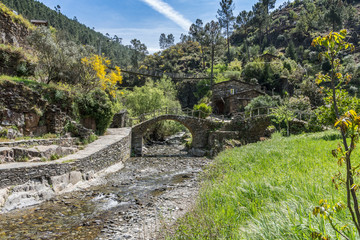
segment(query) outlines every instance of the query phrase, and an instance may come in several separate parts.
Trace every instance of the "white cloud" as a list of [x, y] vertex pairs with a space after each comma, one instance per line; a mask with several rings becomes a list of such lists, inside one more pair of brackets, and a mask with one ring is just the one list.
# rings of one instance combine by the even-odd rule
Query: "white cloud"
[[186, 31], [188, 31], [190, 26], [192, 25], [191, 21], [187, 19], [182, 15], [171, 7], [170, 5], [166, 3], [162, 0], [141, 0], [150, 6], [155, 10], [162, 14], [177, 24]]

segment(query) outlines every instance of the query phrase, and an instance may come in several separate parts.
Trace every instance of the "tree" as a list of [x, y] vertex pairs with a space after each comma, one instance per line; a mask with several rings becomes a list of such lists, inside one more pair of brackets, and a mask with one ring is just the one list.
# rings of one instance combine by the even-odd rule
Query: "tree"
[[199, 19], [197, 19], [195, 23], [191, 25], [189, 31], [189, 35], [196, 41], [200, 44], [200, 48], [202, 59], [203, 64], [203, 68], [205, 68], [205, 55], [206, 39], [206, 35], [205, 30], [203, 26], [203, 21]]
[[344, 6], [343, 0], [331, 0], [329, 1], [328, 2], [327, 9], [329, 9], [325, 12], [325, 16], [324, 16], [326, 21], [331, 23], [332, 29], [334, 31], [338, 28], [336, 27], [341, 27], [342, 25]]
[[185, 43], [191, 40], [191, 37], [185, 34], [181, 34], [180, 37], [180, 41], [181, 43]]
[[266, 15], [269, 15], [269, 11], [275, 7], [276, 0], [261, 0], [261, 4], [264, 6], [266, 11], [265, 12]]
[[214, 73], [213, 75], [214, 62], [216, 46], [218, 45], [221, 39], [221, 30], [220, 25], [219, 23], [212, 20], [211, 22], [206, 24], [205, 27], [206, 37], [206, 41], [209, 45], [211, 50], [211, 86], [212, 88]]
[[[259, 36], [260, 42], [263, 46], [261, 47], [265, 48], [265, 44], [264, 44], [267, 40], [267, 38], [268, 28], [270, 24], [270, 20], [269, 11], [275, 7], [276, 0], [261, 0], [253, 6], [253, 10], [254, 16], [252, 20], [253, 20], [254, 24], [258, 26]], [[263, 35], [265, 32], [267, 36], [263, 37]]]
[[252, 7], [253, 15], [252, 22], [256, 27], [257, 25], [259, 35], [258, 38], [259, 38], [259, 42], [261, 43], [263, 42], [262, 38], [263, 39], [264, 28], [266, 25], [266, 18], [267, 18], [266, 14], [266, 10], [264, 6], [259, 2]]
[[133, 45], [129, 46], [133, 51], [133, 54], [131, 59], [132, 61], [133, 66], [137, 68], [140, 60], [141, 59], [147, 54], [148, 54], [147, 48], [145, 44], [141, 43], [141, 41], [137, 39], [134, 39], [129, 42]]
[[169, 48], [169, 47], [174, 45], [174, 43], [175, 39], [173, 34], [170, 34], [166, 36], [163, 32], [160, 36], [159, 41], [160, 48], [163, 49]]
[[28, 41], [35, 51], [39, 60], [36, 71], [38, 76], [46, 83], [55, 82], [63, 82], [71, 84], [75, 84], [80, 83], [82, 79], [80, 77], [82, 69], [81, 62], [81, 58], [88, 56], [94, 50], [88, 46], [78, 45], [71, 41], [66, 41], [57, 37], [54, 29], [50, 29], [43, 27], [35, 29], [28, 37]]
[[90, 57], [86, 57], [81, 60], [83, 64], [87, 69], [83, 77], [85, 79], [88, 86], [90, 90], [98, 87], [110, 94], [111, 96], [115, 97], [117, 89], [117, 85], [122, 83], [122, 77], [120, 68], [116, 66], [114, 71], [108, 71], [111, 61], [105, 57], [97, 55], [94, 55]]
[[294, 119], [295, 115], [294, 111], [291, 107], [289, 99], [287, 94], [286, 92], [286, 96], [283, 100], [282, 103], [275, 108], [272, 113], [272, 114], [275, 118], [277, 123], [280, 124], [284, 121], [286, 125], [287, 129], [287, 136], [290, 136], [290, 121], [292, 121]]
[[54, 7], [55, 11], [59, 13], [60, 15], [61, 7], [62, 6], [58, 5]]
[[293, 41], [291, 39], [288, 46], [286, 49], [286, 56], [296, 61], [297, 61], [297, 54], [295, 46]]
[[248, 12], [244, 10], [245, 11], [240, 12], [236, 19], [236, 27], [244, 29], [244, 34], [247, 35], [248, 33], [249, 24], [251, 21], [253, 17], [253, 12], [251, 11]]
[[[333, 182], [338, 189], [339, 184], [344, 184], [346, 189], [347, 203], [347, 207], [350, 212], [353, 222], [359, 235], [360, 235], [360, 214], [359, 203], [356, 191], [359, 189], [359, 185], [356, 184], [354, 179], [357, 174], [357, 167], [354, 168], [351, 159], [351, 155], [355, 148], [355, 144], [359, 141], [360, 129], [360, 118], [354, 110], [351, 110], [345, 114], [340, 118], [337, 99], [337, 90], [350, 81], [351, 76], [347, 74], [344, 77], [339, 71], [341, 67], [340, 59], [338, 58], [341, 52], [349, 49], [354, 50], [354, 46], [346, 41], [345, 40], [347, 33], [346, 29], [339, 32], [331, 32], [324, 37], [318, 37], [313, 40], [312, 46], [316, 47], [318, 46], [326, 48], [321, 55], [327, 59], [330, 63], [331, 67], [330, 73], [324, 75], [319, 73], [317, 77], [317, 83], [330, 82], [330, 87], [332, 94], [332, 103], [335, 114], [338, 120], [335, 125], [340, 131], [342, 138], [342, 147], [341, 145], [336, 149], [332, 151], [333, 156], [337, 158], [339, 166], [345, 165], [345, 177], [340, 173], [333, 177]], [[326, 200], [321, 200], [320, 205], [313, 210], [314, 215], [320, 215], [329, 221], [334, 230], [346, 239], [350, 239], [343, 233], [343, 228], [339, 228], [333, 221], [334, 216], [336, 212], [341, 210], [345, 207], [341, 202], [337, 203], [332, 209]], [[348, 136], [350, 139], [350, 146], [348, 143]], [[320, 237], [322, 233], [314, 233], [319, 235]]]
[[233, 13], [234, 7], [233, 0], [221, 0], [220, 5], [221, 8], [217, 11], [218, 15], [217, 18], [220, 24], [221, 28], [225, 29], [225, 35], [227, 39], [227, 45], [228, 51], [227, 55], [228, 59], [228, 64], [230, 61], [230, 34], [232, 30], [235, 17], [234, 18]]
[[248, 44], [248, 37], [247, 39], [249, 24], [253, 17], [253, 12], [251, 11], [248, 12], [244, 10], [245, 11], [240, 12], [236, 19], [236, 21], [237, 27], [244, 30], [245, 38], [245, 44], [247, 52], [247, 57], [249, 61], [250, 59], [250, 54]]

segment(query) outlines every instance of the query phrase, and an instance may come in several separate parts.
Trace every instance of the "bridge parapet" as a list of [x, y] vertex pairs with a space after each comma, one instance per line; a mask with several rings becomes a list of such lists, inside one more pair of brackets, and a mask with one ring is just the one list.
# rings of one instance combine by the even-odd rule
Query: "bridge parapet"
[[[135, 118], [129, 118], [128, 121], [128, 126], [133, 126], [152, 119], [156, 118], [160, 116], [167, 115], [186, 116], [195, 118], [199, 119], [203, 119], [202, 118], [201, 116], [208, 115], [208, 113], [206, 113], [200, 110], [195, 110], [188, 108], [170, 108], [164, 107], [166, 108], [157, 109], [151, 112], [142, 114], [139, 117]], [[210, 121], [219, 121], [219, 119], [220, 118], [213, 116], [215, 115], [210, 115], [209, 118]], [[220, 119], [223, 121], [224, 120], [224, 116], [223, 115]]]

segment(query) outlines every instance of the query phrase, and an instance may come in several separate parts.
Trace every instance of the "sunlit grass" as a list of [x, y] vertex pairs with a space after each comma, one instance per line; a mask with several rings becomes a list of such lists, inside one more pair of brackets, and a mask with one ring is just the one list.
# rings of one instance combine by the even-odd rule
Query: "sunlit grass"
[[[315, 230], [328, 234], [334, 239], [338, 239], [329, 225], [321, 219], [312, 216], [312, 208], [318, 204], [320, 199], [327, 199], [331, 202], [345, 201], [343, 190], [335, 190], [331, 182], [331, 178], [338, 169], [335, 159], [331, 156], [331, 151], [340, 141], [337, 133], [333, 131], [323, 133], [308, 134], [286, 138], [277, 135], [269, 141], [261, 142], [222, 152], [217, 158], [206, 174], [206, 179], [201, 190], [195, 209], [179, 221], [175, 229], [176, 233], [168, 239], [287, 239], [310, 239], [310, 233]], [[346, 211], [339, 216], [343, 225], [352, 223]], [[354, 162], [358, 162], [359, 158], [356, 150], [354, 157]], [[350, 238], [355, 239], [354, 235]]]

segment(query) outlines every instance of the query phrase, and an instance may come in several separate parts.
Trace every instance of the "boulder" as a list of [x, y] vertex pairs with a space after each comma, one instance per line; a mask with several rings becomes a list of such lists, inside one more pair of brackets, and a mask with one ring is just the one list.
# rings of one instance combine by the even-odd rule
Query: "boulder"
[[204, 150], [196, 148], [192, 148], [190, 151], [190, 154], [196, 157], [201, 157], [205, 156], [207, 152]]
[[27, 135], [31, 135], [35, 132], [37, 131], [38, 126], [40, 118], [40, 116], [38, 114], [30, 112], [25, 114], [25, 123], [24, 134]]
[[72, 171], [71, 173], [70, 171], [69, 178], [69, 182], [74, 185], [79, 182], [83, 180], [83, 177], [81, 172], [77, 171]]

